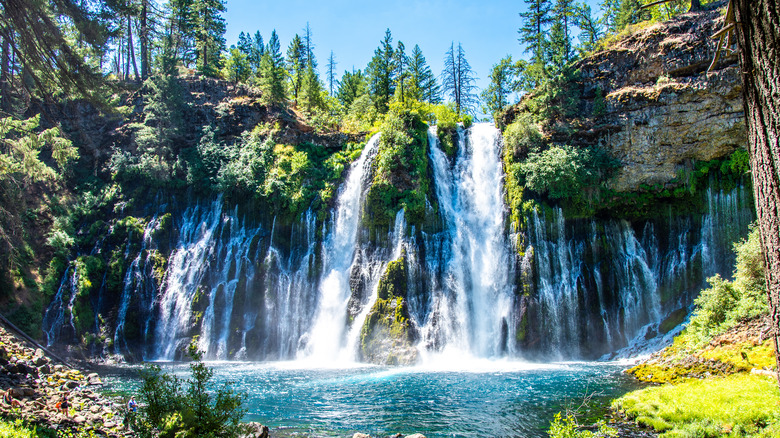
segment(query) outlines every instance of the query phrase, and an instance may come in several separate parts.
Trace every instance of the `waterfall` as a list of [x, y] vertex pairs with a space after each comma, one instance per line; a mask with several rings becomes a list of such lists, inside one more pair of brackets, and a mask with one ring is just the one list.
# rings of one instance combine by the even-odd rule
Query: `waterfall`
[[[206, 207], [199, 204], [189, 208], [182, 214], [177, 245], [170, 257], [166, 280], [159, 304], [159, 319], [157, 324], [155, 358], [162, 359], [173, 359], [176, 353], [195, 334], [199, 335], [198, 346], [209, 359], [225, 359], [229, 357], [228, 344], [235, 295], [240, 283], [251, 281], [254, 276], [254, 266], [250, 252], [251, 243], [260, 232], [260, 228], [248, 228], [238, 217], [237, 209], [230, 213], [222, 212], [223, 198], [219, 197]], [[202, 313], [194, 313], [196, 308], [202, 309]], [[200, 332], [194, 332], [200, 322]], [[207, 300], [204, 310], [202, 300]]]
[[347, 325], [347, 305], [351, 295], [349, 277], [350, 269], [359, 253], [356, 248], [361, 207], [366, 180], [370, 173], [371, 163], [378, 148], [380, 133], [372, 137], [364, 148], [359, 158], [351, 165], [347, 178], [338, 195], [336, 208], [333, 215], [330, 231], [323, 245], [322, 258], [322, 274], [319, 282], [318, 299], [318, 310], [301, 355], [328, 361], [336, 360], [341, 354]]
[[[127, 313], [133, 296], [140, 297], [143, 302], [153, 302], [156, 294], [157, 286], [151, 273], [153, 269], [153, 262], [150, 258], [149, 250], [153, 248], [155, 244], [151, 237], [153, 232], [159, 225], [158, 217], [154, 216], [145, 226], [142, 238], [141, 248], [137, 256], [126, 270], [114, 334], [114, 352], [119, 355], [124, 351], [128, 351], [128, 346], [124, 336]], [[125, 257], [128, 258], [129, 245], [128, 241], [128, 248], [125, 253]]]
[[560, 208], [534, 209], [529, 218], [529, 246], [525, 252], [532, 252], [535, 261], [536, 289], [535, 315], [531, 317], [536, 336], [533, 340], [536, 349], [547, 357], [561, 358], [598, 356], [630, 346], [630, 354], [658, 347], [648, 339], [664, 334], [657, 332], [659, 323], [667, 314], [690, 305], [696, 295], [706, 284], [705, 279], [717, 272], [728, 278], [735, 262], [731, 243], [745, 236], [753, 216], [749, 193], [743, 186], [726, 192], [711, 188], [705, 194], [707, 210], [700, 219], [688, 216], [674, 216], [671, 210], [665, 219], [647, 220], [632, 224], [625, 220], [567, 220]]
[[[318, 248], [316, 235], [317, 227], [315, 214], [309, 209], [302, 218], [301, 222], [293, 227], [290, 238], [292, 248], [289, 256], [285, 257], [284, 251], [275, 244], [274, 239], [276, 227], [274, 221], [269, 248], [263, 262], [266, 272], [263, 287], [265, 291], [263, 329], [266, 336], [263, 342], [262, 354], [263, 358], [290, 359], [296, 356], [301, 338], [308, 329], [314, 310], [315, 281], [312, 277]], [[249, 325], [257, 316], [257, 310], [247, 307], [245, 321]], [[248, 325], [244, 327], [244, 334], [252, 328]], [[246, 348], [245, 340], [242, 340], [242, 348]]]
[[506, 332], [513, 330], [514, 319], [511, 314], [513, 300], [512, 267], [508, 240], [504, 232], [503, 173], [500, 158], [500, 132], [490, 124], [478, 124], [467, 130], [459, 130], [458, 154], [453, 166], [438, 144], [434, 128], [429, 129], [430, 157], [433, 164], [436, 193], [445, 228], [441, 243], [430, 241], [432, 249], [441, 245], [441, 252], [433, 251], [436, 256], [428, 268], [432, 272], [441, 272], [442, 278], [432, 299], [432, 314], [421, 323], [424, 343], [481, 357], [495, 357], [504, 353], [508, 347]]
[[67, 290], [70, 294], [69, 302], [72, 308], [72, 302], [77, 293], [76, 287], [77, 283], [77, 273], [75, 268], [69, 265], [66, 269], [56, 293], [52, 301], [46, 309], [42, 322], [43, 333], [46, 340], [46, 346], [51, 347], [56, 343], [62, 330], [65, 319], [65, 311], [68, 306], [65, 302], [65, 294]]
[[[705, 214], [677, 215], [671, 210], [653, 219], [631, 221], [615, 219], [568, 219], [561, 208], [540, 205], [526, 214], [524, 229], [508, 232], [504, 202], [500, 132], [490, 124], [476, 124], [468, 129], [458, 128], [457, 154], [448, 157], [439, 145], [435, 126], [428, 131], [430, 169], [433, 182], [424, 222], [409, 227], [402, 209], [387, 230], [365, 229], [362, 225], [365, 197], [372, 179], [372, 163], [379, 150], [379, 134], [372, 137], [347, 172], [327, 221], [323, 222], [314, 206], [296, 218], [270, 216], [239, 203], [225, 203], [220, 195], [210, 200], [191, 200], [182, 208], [155, 201], [142, 212], [150, 218], [141, 235], [127, 238], [123, 287], [115, 298], [97, 291], [99, 312], [114, 312], [113, 352], [161, 360], [176, 360], [194, 337], [207, 359], [280, 360], [298, 359], [338, 365], [355, 361], [364, 322], [376, 302], [378, 283], [389, 262], [407, 254], [406, 303], [419, 356], [424, 362], [457, 358], [540, 357], [546, 359], [596, 358], [630, 346], [633, 352], [648, 347], [648, 339], [660, 336], [658, 323], [675, 311], [688, 308], [708, 276], [718, 273], [727, 278], [734, 264], [731, 243], [744, 236], [753, 217], [750, 190], [741, 186], [724, 192], [714, 180], [703, 195]], [[49, 346], [75, 330], [72, 310], [77, 296], [78, 264], [70, 263], [44, 316], [43, 329]], [[159, 233], [164, 216], [173, 232]], [[101, 238], [93, 253], [113, 241]]]

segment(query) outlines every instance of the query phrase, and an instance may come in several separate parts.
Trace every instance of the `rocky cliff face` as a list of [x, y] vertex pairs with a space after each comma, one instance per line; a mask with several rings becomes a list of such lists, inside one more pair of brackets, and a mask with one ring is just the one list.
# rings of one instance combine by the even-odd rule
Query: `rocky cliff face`
[[[644, 186], [674, 185], [681, 173], [692, 167], [694, 161], [720, 158], [745, 145], [747, 140], [741, 95], [741, 82], [735, 56], [724, 56], [711, 73], [705, 72], [715, 54], [716, 42], [711, 37], [720, 27], [723, 20], [719, 9], [709, 11], [684, 14], [672, 20], [636, 30], [629, 35], [607, 43], [607, 48], [582, 59], [573, 67], [580, 72], [571, 85], [582, 97], [575, 117], [544, 127], [548, 141], [586, 146], [600, 145], [621, 161], [622, 167], [607, 185], [617, 192], [635, 191]], [[522, 106], [522, 102], [506, 114], [504, 122], [512, 121]]]

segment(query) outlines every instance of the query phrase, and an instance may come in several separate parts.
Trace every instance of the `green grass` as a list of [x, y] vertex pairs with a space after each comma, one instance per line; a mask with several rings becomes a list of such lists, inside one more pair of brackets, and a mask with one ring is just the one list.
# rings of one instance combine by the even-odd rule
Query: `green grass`
[[0, 438], [38, 438], [39, 436], [35, 429], [26, 426], [20, 421], [9, 421], [0, 419]]
[[701, 380], [690, 380], [679, 384], [651, 387], [632, 392], [614, 401], [612, 407], [638, 423], [653, 428], [666, 438], [721, 437], [761, 437], [780, 436], [780, 394], [775, 380], [766, 377], [744, 374], [737, 374], [721, 378], [712, 378]]

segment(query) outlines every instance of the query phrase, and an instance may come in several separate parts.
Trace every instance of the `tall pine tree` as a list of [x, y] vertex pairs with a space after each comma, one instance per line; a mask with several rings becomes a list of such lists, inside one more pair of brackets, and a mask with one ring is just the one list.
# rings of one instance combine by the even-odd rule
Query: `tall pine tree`
[[333, 51], [331, 51], [327, 67], [327, 75], [329, 94], [333, 95], [334, 91], [334, 87], [338, 87], [338, 81], [335, 76], [336, 74], [336, 69], [337, 63]]
[[304, 78], [307, 68], [305, 48], [299, 35], [297, 33], [289, 44], [287, 51], [286, 66], [291, 90], [294, 103], [297, 105], [300, 92], [303, 86]]
[[276, 31], [273, 30], [269, 39], [268, 45], [262, 57], [260, 68], [260, 86], [265, 100], [272, 105], [283, 105], [286, 100], [284, 85], [285, 70], [284, 63], [284, 59], [281, 53], [280, 43]]
[[575, 9], [574, 0], [557, 0], [555, 5], [553, 25], [550, 32], [549, 57], [558, 72], [562, 70], [564, 66], [570, 62], [573, 56], [571, 30]]
[[225, 20], [221, 15], [226, 9], [224, 0], [192, 0], [192, 10], [194, 18], [194, 36], [197, 68], [200, 73], [207, 76], [215, 76], [221, 67], [221, 55], [225, 48], [225, 35], [226, 27]]
[[441, 102], [440, 91], [436, 79], [421, 50], [418, 45], [415, 45], [409, 58], [409, 65], [408, 70], [409, 74], [408, 89], [408, 95], [414, 99], [431, 103], [437, 103]]
[[525, 51], [532, 53], [532, 62], [543, 65], [546, 65], [546, 52], [547, 42], [546, 33], [547, 27], [553, 22], [552, 13], [552, 8], [550, 0], [524, 0], [529, 9], [519, 14], [522, 20], [522, 27], [518, 30], [520, 43], [525, 46]]
[[400, 102], [404, 102], [406, 92], [405, 83], [409, 75], [408, 69], [409, 61], [408, 57], [405, 52], [405, 45], [399, 40], [395, 54], [395, 64], [396, 70], [395, 74], [396, 86], [395, 94]]
[[588, 52], [595, 49], [598, 40], [603, 34], [603, 27], [598, 19], [593, 17], [591, 8], [587, 3], [583, 2], [575, 7], [574, 20], [575, 25], [580, 28], [581, 32], [578, 38], [580, 42], [578, 49], [582, 52]]
[[375, 106], [380, 113], [387, 113], [390, 97], [395, 93], [395, 75], [396, 71], [395, 60], [395, 50], [392, 44], [392, 36], [390, 30], [387, 29], [384, 38], [379, 46], [375, 51], [374, 55], [366, 70], [366, 74], [368, 78], [368, 88]]
[[339, 82], [339, 87], [337, 93], [337, 97], [344, 107], [348, 109], [352, 104], [353, 101], [367, 92], [367, 83], [365, 75], [359, 70], [352, 72], [346, 71]]

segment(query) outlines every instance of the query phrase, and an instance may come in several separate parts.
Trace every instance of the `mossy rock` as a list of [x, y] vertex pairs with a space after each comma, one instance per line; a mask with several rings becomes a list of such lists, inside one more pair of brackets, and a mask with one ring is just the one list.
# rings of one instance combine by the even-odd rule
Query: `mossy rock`
[[659, 332], [664, 335], [666, 334], [682, 323], [685, 319], [688, 313], [687, 309], [681, 308], [671, 313], [668, 317], [663, 320], [659, 326]]
[[410, 321], [406, 298], [408, 284], [407, 279], [406, 257], [405, 252], [399, 259], [389, 263], [380, 281], [378, 288], [378, 298], [367, 317], [361, 330], [361, 355], [364, 361], [376, 364], [389, 365], [407, 365], [417, 361], [417, 351], [414, 345], [416, 335]]

